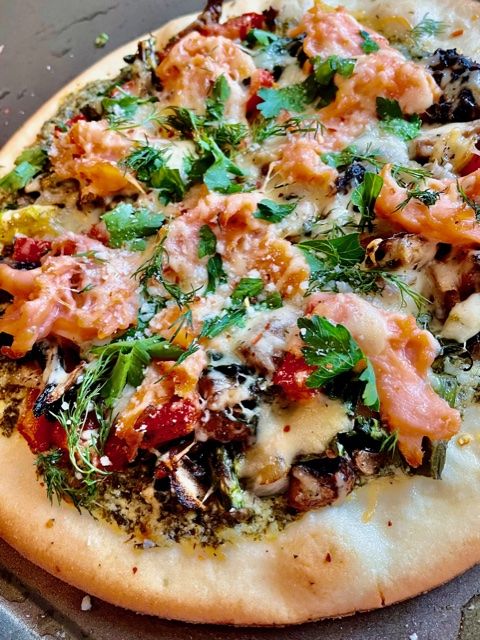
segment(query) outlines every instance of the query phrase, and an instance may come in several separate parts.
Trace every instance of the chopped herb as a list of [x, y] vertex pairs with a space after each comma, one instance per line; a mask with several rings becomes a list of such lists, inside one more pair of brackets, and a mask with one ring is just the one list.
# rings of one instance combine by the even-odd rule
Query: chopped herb
[[293, 212], [296, 207], [296, 203], [283, 204], [267, 199], [263, 199], [258, 203], [257, 208], [253, 215], [256, 218], [264, 220], [268, 222], [275, 223], [281, 222], [284, 218]]
[[103, 48], [107, 44], [109, 40], [109, 35], [105, 32], [101, 32], [95, 39], [94, 43], [96, 48]]
[[39, 147], [33, 147], [23, 151], [15, 161], [15, 168], [10, 172], [0, 179], [0, 189], [10, 193], [14, 193], [23, 188], [38, 174], [42, 171], [47, 161], [47, 154]]
[[214, 140], [205, 136], [200, 142], [204, 155], [203, 162], [210, 163], [203, 176], [203, 181], [210, 191], [216, 191], [220, 193], [227, 194], [235, 193], [243, 190], [243, 183], [237, 179], [245, 177], [245, 172], [231, 161], [222, 151]]
[[369, 54], [373, 53], [379, 50], [380, 48], [377, 42], [373, 40], [370, 34], [364, 30], [360, 30], [359, 34], [362, 40], [360, 46], [364, 53]]
[[260, 306], [264, 307], [268, 309], [275, 309], [283, 307], [283, 301], [281, 296], [279, 292], [274, 292], [266, 297], [265, 300], [260, 303]]
[[363, 182], [352, 191], [351, 201], [353, 205], [357, 207], [361, 215], [359, 226], [362, 231], [366, 228], [372, 229], [373, 225], [373, 221], [375, 216], [374, 209], [375, 202], [383, 186], [383, 180], [381, 176], [372, 172], [365, 172]]
[[257, 108], [265, 118], [272, 118], [278, 116], [283, 110], [295, 112], [300, 112], [304, 110], [306, 105], [310, 101], [306, 87], [304, 83], [300, 83], [280, 88], [263, 88], [258, 91], [258, 95], [262, 100]]
[[214, 256], [210, 257], [207, 263], [207, 270], [208, 280], [206, 288], [205, 293], [211, 293], [215, 291], [218, 284], [227, 281], [227, 276], [223, 268], [222, 258], [217, 252]]
[[158, 102], [158, 98], [154, 97], [142, 98], [129, 94], [120, 88], [116, 88], [120, 92], [120, 96], [115, 98], [109, 97], [102, 99], [102, 106], [111, 127], [119, 129], [136, 127], [139, 124], [134, 122], [132, 120], [140, 106], [150, 103]]
[[179, 170], [175, 168], [171, 168], [165, 165], [152, 173], [150, 180], [151, 187], [158, 190], [160, 202], [163, 204], [167, 204], [171, 202], [177, 202], [181, 200], [185, 194], [187, 187], [182, 178]]
[[398, 431], [393, 431], [388, 437], [383, 440], [380, 447], [380, 451], [387, 453], [392, 456], [395, 454], [398, 444], [398, 439], [399, 435]]
[[166, 130], [171, 133], [180, 133], [183, 138], [190, 139], [194, 137], [198, 132], [200, 127], [202, 127], [204, 123], [204, 118], [195, 114], [195, 112], [188, 108], [171, 106], [167, 110], [168, 114], [160, 119], [160, 125]]
[[267, 119], [260, 115], [254, 122], [252, 128], [252, 133], [254, 141], [260, 144], [271, 137], [280, 137], [289, 134], [316, 132], [322, 126], [320, 122], [309, 116], [294, 116], [281, 123], [271, 118]]
[[135, 209], [130, 203], [120, 203], [117, 207], [101, 217], [105, 223], [110, 236], [109, 245], [115, 248], [121, 247], [126, 242], [134, 239], [146, 237], [155, 234], [165, 221], [165, 217], [161, 215], [144, 208], [140, 209]]
[[90, 496], [79, 488], [74, 487], [70, 483], [70, 478], [64, 463], [64, 452], [59, 449], [55, 449], [45, 453], [40, 453], [35, 460], [35, 464], [37, 468], [37, 472], [42, 476], [45, 483], [48, 498], [52, 503], [55, 496], [59, 504], [63, 498], [70, 499], [77, 508], [81, 506], [88, 506]]
[[130, 153], [130, 155], [124, 160], [122, 164], [136, 173], [137, 178], [142, 182], [149, 183], [152, 175], [155, 171], [165, 166], [166, 160], [166, 149], [158, 149], [147, 145], [139, 147]]
[[339, 169], [344, 168], [352, 164], [354, 161], [367, 162], [376, 168], [378, 168], [384, 164], [383, 162], [379, 160], [379, 152], [374, 150], [372, 152], [367, 149], [364, 153], [357, 149], [354, 145], [351, 145], [339, 152], [331, 152], [325, 153], [320, 156], [322, 161], [332, 167]]
[[346, 327], [340, 324], [335, 325], [326, 318], [315, 315], [310, 318], [300, 318], [297, 322], [303, 342], [307, 345], [301, 350], [308, 365], [317, 367], [315, 371], [311, 373], [306, 382], [308, 388], [317, 388], [341, 374], [351, 370], [364, 358], [362, 351]]
[[355, 66], [355, 59], [351, 58], [342, 58], [337, 55], [332, 55], [323, 60], [319, 57], [313, 58], [314, 76], [317, 83], [321, 86], [328, 86], [333, 80], [335, 74], [337, 73], [347, 78], [353, 74]]
[[199, 235], [198, 256], [200, 259], [207, 256], [211, 256], [215, 254], [216, 250], [217, 240], [215, 235], [209, 226], [210, 225], [203, 225], [199, 231]]
[[225, 330], [234, 326], [240, 326], [243, 324], [246, 311], [244, 307], [236, 307], [224, 310], [221, 315], [210, 318], [204, 322], [201, 332], [200, 337], [207, 338], [213, 338], [219, 335]]
[[353, 265], [362, 261], [365, 255], [365, 251], [361, 246], [359, 241], [360, 233], [352, 233], [333, 238], [317, 239], [299, 242], [296, 246], [308, 252], [312, 251], [322, 254], [324, 260], [332, 266], [341, 265]]
[[382, 97], [376, 97], [377, 116], [381, 121], [381, 127], [386, 131], [393, 134], [406, 141], [412, 140], [418, 136], [420, 132], [422, 123], [418, 115], [414, 114], [408, 121], [402, 112], [398, 101]]
[[415, 199], [419, 201], [423, 204], [428, 207], [432, 206], [439, 200], [441, 193], [430, 189], [423, 190], [413, 189], [409, 191], [408, 190], [406, 199], [399, 204], [395, 209], [395, 211], [403, 209], [407, 206], [411, 199]]
[[457, 189], [462, 200], [466, 205], [472, 209], [475, 215], [476, 220], [480, 223], [480, 203], [478, 203], [472, 198], [468, 196], [463, 188], [457, 178]]
[[254, 44], [258, 44], [262, 46], [262, 47], [266, 47], [273, 42], [278, 40], [280, 37], [271, 32], [256, 28], [252, 28], [248, 33], [246, 37], [247, 42]]
[[378, 411], [380, 407], [380, 403], [376, 383], [375, 373], [370, 360], [367, 359], [367, 365], [360, 375], [358, 379], [366, 384], [362, 396], [363, 401], [365, 405], [372, 408], [373, 410]]
[[[400, 186], [405, 187], [415, 185], [429, 177], [433, 177], [431, 172], [423, 167], [410, 166], [392, 165], [392, 175]], [[404, 180], [406, 175], [410, 180]]]
[[419, 41], [426, 37], [442, 35], [448, 27], [447, 23], [429, 18], [427, 13], [418, 24], [413, 27], [408, 36], [412, 43], [419, 45]]
[[231, 295], [231, 298], [234, 303], [239, 303], [243, 302], [247, 298], [252, 298], [258, 296], [262, 292], [264, 284], [262, 278], [242, 278], [238, 283], [235, 288]]
[[224, 114], [225, 105], [231, 93], [226, 76], [222, 75], [217, 78], [214, 84], [210, 97], [206, 100], [206, 110], [208, 118], [213, 121], [217, 121], [222, 119]]
[[239, 123], [223, 123], [218, 126], [214, 133], [214, 137], [215, 141], [223, 151], [238, 147], [239, 144], [245, 139], [248, 134], [248, 129], [246, 125]]

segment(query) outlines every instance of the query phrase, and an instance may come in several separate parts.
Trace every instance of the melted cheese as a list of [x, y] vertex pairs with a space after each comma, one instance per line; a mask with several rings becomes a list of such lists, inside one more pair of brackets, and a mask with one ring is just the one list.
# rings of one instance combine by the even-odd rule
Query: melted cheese
[[285, 473], [298, 456], [311, 454], [318, 455], [324, 452], [328, 444], [337, 433], [350, 430], [351, 422], [347, 415], [345, 407], [340, 401], [329, 398], [322, 393], [311, 400], [284, 408], [277, 405], [262, 404], [256, 443], [247, 452], [241, 475], [245, 477], [256, 477], [260, 484], [268, 484], [277, 480]]

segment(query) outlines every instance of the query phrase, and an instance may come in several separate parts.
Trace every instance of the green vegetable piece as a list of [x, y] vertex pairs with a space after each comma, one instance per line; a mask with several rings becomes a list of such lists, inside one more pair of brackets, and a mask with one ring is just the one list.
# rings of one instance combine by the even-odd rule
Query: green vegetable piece
[[231, 298], [234, 303], [240, 303], [247, 298], [252, 298], [259, 295], [262, 292], [264, 285], [262, 278], [242, 278], [238, 283], [231, 294]]
[[372, 408], [373, 410], [378, 411], [380, 407], [380, 402], [377, 389], [375, 373], [371, 363], [367, 358], [367, 365], [359, 377], [359, 380], [366, 383], [362, 396], [363, 401], [365, 405]]
[[372, 230], [375, 216], [374, 209], [375, 202], [380, 192], [383, 185], [383, 178], [377, 174], [367, 171], [364, 175], [364, 179], [362, 183], [353, 190], [351, 200], [352, 204], [358, 207], [361, 215], [360, 224], [360, 229], [363, 231], [366, 227]]
[[255, 218], [261, 219], [271, 223], [277, 223], [282, 221], [287, 216], [294, 211], [297, 203], [282, 204], [268, 199], [263, 199], [257, 204], [257, 209], [253, 214]]
[[306, 385], [310, 388], [317, 388], [325, 385], [325, 383], [341, 374], [349, 371], [364, 358], [362, 351], [346, 327], [340, 324], [335, 325], [326, 318], [314, 315], [310, 318], [300, 318], [297, 322], [302, 340], [307, 346], [302, 349], [307, 364], [318, 368], [307, 378]]
[[407, 120], [403, 115], [398, 101], [380, 97], [376, 98], [377, 115], [381, 122], [381, 127], [386, 131], [393, 134], [406, 141], [412, 140], [418, 136], [420, 132], [422, 123], [421, 120], [417, 114], [413, 115]]
[[362, 261], [365, 256], [365, 251], [361, 246], [359, 240], [360, 235], [357, 233], [353, 233], [328, 239], [318, 239], [300, 242], [297, 246], [304, 251], [324, 254], [324, 260], [331, 266], [342, 265], [353, 265]]
[[379, 44], [373, 40], [371, 36], [367, 31], [362, 30], [358, 32], [362, 40], [360, 46], [364, 53], [369, 54], [373, 53], [379, 50]]
[[200, 336], [206, 338], [213, 338], [219, 335], [224, 331], [235, 326], [240, 326], [243, 324], [246, 311], [244, 307], [234, 308], [226, 310], [220, 315], [208, 319], [204, 322]]
[[222, 257], [217, 253], [210, 258], [207, 263], [207, 270], [208, 280], [206, 289], [204, 293], [211, 293], [215, 291], [218, 284], [227, 281], [227, 276], [223, 268]]
[[199, 231], [199, 235], [198, 256], [200, 259], [207, 256], [211, 256], [215, 254], [216, 250], [217, 240], [215, 235], [209, 226], [210, 225], [203, 225]]
[[313, 60], [315, 81], [322, 86], [327, 86], [332, 82], [336, 72], [337, 73], [347, 78], [352, 76], [355, 66], [355, 59], [351, 58], [342, 58], [337, 55], [333, 55], [324, 60], [319, 57], [315, 57]]
[[206, 108], [208, 119], [215, 121], [221, 120], [224, 114], [225, 105], [231, 93], [226, 76], [222, 75], [217, 78], [214, 84], [210, 97], [206, 100]]
[[135, 209], [130, 203], [121, 203], [116, 208], [105, 214], [101, 217], [105, 223], [110, 236], [110, 246], [117, 248], [123, 246], [127, 241], [150, 236], [156, 233], [163, 224], [166, 218], [163, 215], [154, 213], [147, 209]]
[[108, 34], [105, 32], [101, 32], [95, 39], [94, 43], [96, 48], [101, 48], [105, 47], [108, 42], [110, 38]]
[[30, 181], [39, 173], [41, 172], [47, 160], [47, 154], [39, 147], [34, 147], [26, 149], [19, 155], [15, 161], [15, 168], [10, 172], [0, 179], [0, 189], [10, 193], [14, 193], [21, 189], [25, 188]]

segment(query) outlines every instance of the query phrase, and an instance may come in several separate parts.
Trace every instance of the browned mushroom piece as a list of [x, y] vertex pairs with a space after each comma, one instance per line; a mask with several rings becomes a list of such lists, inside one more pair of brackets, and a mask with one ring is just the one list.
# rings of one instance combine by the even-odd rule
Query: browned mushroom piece
[[204, 419], [196, 430], [197, 439], [201, 441], [211, 439], [222, 443], [226, 443], [236, 441], [245, 441], [252, 436], [252, 430], [250, 426], [244, 422], [231, 420], [221, 413], [207, 412]]
[[202, 510], [206, 509], [203, 501], [207, 493], [207, 489], [202, 482], [203, 476], [203, 470], [199, 469], [198, 466], [185, 456], [173, 467], [170, 477], [170, 485], [172, 493], [175, 495], [180, 504], [190, 509]]
[[440, 254], [428, 267], [428, 272], [431, 278], [433, 294], [437, 311], [437, 316], [441, 319], [446, 318], [453, 307], [458, 303], [466, 299], [472, 294], [480, 291], [480, 252], [474, 250], [456, 249], [445, 250], [445, 255]]
[[352, 461], [354, 465], [360, 473], [367, 476], [371, 476], [377, 474], [385, 463], [386, 457], [384, 453], [364, 450], [355, 450], [352, 454]]
[[338, 457], [334, 458], [322, 457], [293, 465], [290, 471], [290, 482], [288, 492], [288, 505], [299, 511], [305, 511], [329, 505], [341, 500], [347, 496], [354, 488], [356, 479], [356, 473], [351, 463], [344, 458]]
[[424, 265], [433, 260], [436, 252], [437, 245], [413, 234], [400, 233], [385, 239], [378, 238], [371, 241], [366, 248], [366, 266], [377, 268], [416, 268]]

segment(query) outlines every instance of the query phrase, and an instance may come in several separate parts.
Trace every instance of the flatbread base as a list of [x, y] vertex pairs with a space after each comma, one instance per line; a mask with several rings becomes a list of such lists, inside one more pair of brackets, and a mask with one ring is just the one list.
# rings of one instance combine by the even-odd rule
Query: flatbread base
[[[480, 562], [480, 409], [468, 409], [463, 430], [472, 436], [471, 443], [462, 447], [455, 438], [449, 445], [447, 462], [442, 482], [420, 477], [379, 479], [353, 492], [343, 504], [308, 513], [277, 535], [259, 542], [243, 538], [216, 551], [196, 548], [188, 542], [138, 551], [128, 540], [125, 533], [65, 505], [49, 505], [44, 488], [36, 481], [33, 457], [20, 435], [0, 439], [1, 472], [0, 477], [0, 535], [27, 558], [63, 580], [95, 596], [138, 612], [189, 621], [244, 625], [281, 625], [344, 615], [387, 605], [433, 588]], [[24, 146], [32, 140], [44, 121], [54, 115], [63, 97], [90, 81], [117, 73], [123, 56], [136, 48], [132, 43], [113, 53], [72, 82], [39, 110], [0, 152], [0, 164], [8, 168]], [[454, 42], [470, 55], [479, 57], [478, 30], [470, 29], [480, 8], [476, 2], [424, 2], [420, 5], [410, 0], [402, 4], [402, 10], [415, 24], [427, 13], [431, 17], [448, 21], [455, 11], [455, 24], [464, 24], [466, 32]], [[190, 16], [166, 25], [157, 35], [162, 43], [190, 21]], [[234, 3], [232, 13], [264, 9], [262, 2]], [[389, 14], [394, 4], [376, 1], [368, 9]], [[292, 1], [286, 5], [290, 15], [303, 13], [306, 3]], [[362, 3], [352, 0], [343, 3], [358, 11]]]

